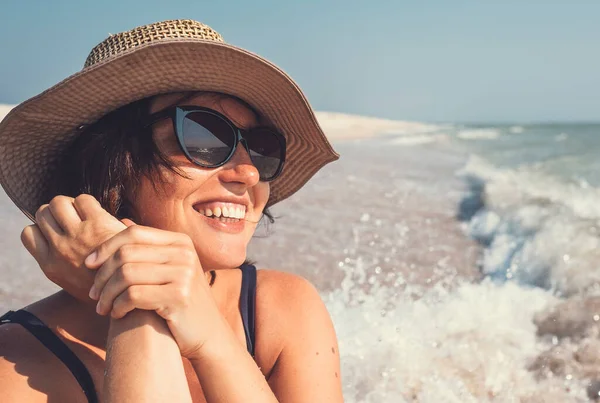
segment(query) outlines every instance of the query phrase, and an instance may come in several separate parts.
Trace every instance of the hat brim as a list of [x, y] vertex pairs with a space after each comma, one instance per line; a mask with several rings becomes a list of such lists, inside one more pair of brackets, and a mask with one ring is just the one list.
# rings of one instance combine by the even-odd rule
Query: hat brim
[[289, 76], [270, 62], [250, 52], [231, 45], [200, 40], [182, 39], [171, 39], [139, 46], [120, 55], [85, 69], [14, 108], [0, 123], [0, 181], [8, 196], [33, 221], [36, 210], [52, 195], [48, 186], [67, 147], [78, 133], [77, 128], [83, 124], [93, 123], [106, 114], [128, 103], [158, 94], [185, 91], [210, 91], [233, 95], [247, 102], [286, 137], [287, 145], [286, 165], [281, 175], [271, 183], [270, 206], [290, 196], [303, 186], [318, 170], [328, 163], [338, 159], [338, 155], [327, 140], [302, 92]]

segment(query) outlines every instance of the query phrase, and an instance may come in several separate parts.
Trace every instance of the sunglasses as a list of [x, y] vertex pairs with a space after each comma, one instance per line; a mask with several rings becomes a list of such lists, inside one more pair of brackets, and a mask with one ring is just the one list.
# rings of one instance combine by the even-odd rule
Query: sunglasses
[[224, 165], [232, 158], [240, 142], [248, 153], [253, 164], [259, 172], [261, 181], [272, 181], [280, 175], [285, 161], [286, 147], [286, 141], [283, 135], [269, 128], [259, 127], [246, 130], [236, 127], [227, 117], [212, 109], [196, 106], [175, 106], [150, 115], [145, 127], [151, 126], [161, 120], [168, 118], [172, 120], [175, 133], [181, 150], [191, 162], [205, 168], [216, 168]]

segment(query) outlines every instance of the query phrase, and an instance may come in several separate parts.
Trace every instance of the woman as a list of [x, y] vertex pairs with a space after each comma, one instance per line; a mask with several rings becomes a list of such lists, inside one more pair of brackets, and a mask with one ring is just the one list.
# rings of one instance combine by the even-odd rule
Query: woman
[[298, 276], [270, 270], [257, 271], [245, 262], [247, 245], [266, 208], [294, 193], [320, 168], [337, 157], [318, 125], [308, 103], [294, 82], [275, 66], [253, 54], [224, 43], [218, 33], [200, 23], [186, 19], [153, 24], [111, 36], [92, 50], [83, 70], [14, 109], [0, 124], [0, 179], [7, 194], [35, 224], [24, 229], [21, 239], [47, 276], [65, 290], [3, 317], [0, 329], [0, 388], [3, 402], [127, 401], [288, 402], [342, 401], [337, 344], [330, 318], [314, 288]]

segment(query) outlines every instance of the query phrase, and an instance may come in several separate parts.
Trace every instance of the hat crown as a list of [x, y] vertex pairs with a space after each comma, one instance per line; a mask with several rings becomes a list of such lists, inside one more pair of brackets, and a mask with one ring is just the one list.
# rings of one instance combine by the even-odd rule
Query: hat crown
[[126, 32], [111, 35], [92, 49], [85, 62], [84, 68], [92, 66], [107, 59], [114, 57], [126, 51], [148, 43], [173, 39], [192, 39], [224, 43], [222, 36], [217, 32], [208, 26], [197, 21], [186, 19], [188, 20], [168, 20], [138, 27]]

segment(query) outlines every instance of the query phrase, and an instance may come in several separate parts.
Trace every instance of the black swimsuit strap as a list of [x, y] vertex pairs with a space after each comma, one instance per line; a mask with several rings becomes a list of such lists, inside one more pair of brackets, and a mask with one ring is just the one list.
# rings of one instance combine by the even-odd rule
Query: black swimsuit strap
[[257, 275], [255, 266], [251, 265], [243, 265], [239, 268], [242, 270], [242, 281], [239, 305], [240, 311], [242, 318], [248, 351], [254, 358], [255, 354], [255, 320], [256, 298], [256, 277]]
[[58, 336], [54, 333], [39, 319], [34, 315], [24, 310], [10, 311], [0, 318], [0, 325], [8, 323], [16, 323], [21, 325], [42, 343], [47, 348], [64, 363], [76, 379], [90, 403], [97, 403], [98, 401], [93, 381], [86, 367], [81, 361]]
[[[98, 399], [92, 377], [83, 363], [56, 334], [51, 331], [41, 320], [31, 313], [24, 310], [6, 312], [0, 319], [0, 325], [8, 323], [20, 324], [66, 365], [81, 387], [89, 403], [97, 403]], [[248, 352], [255, 357], [255, 336], [256, 284], [256, 268], [252, 265], [241, 265], [242, 281], [239, 305], [243, 323]]]

